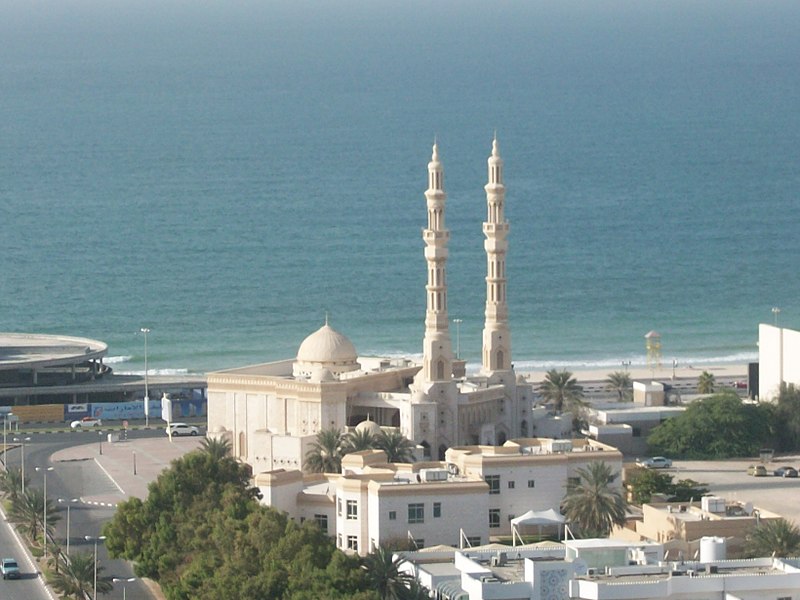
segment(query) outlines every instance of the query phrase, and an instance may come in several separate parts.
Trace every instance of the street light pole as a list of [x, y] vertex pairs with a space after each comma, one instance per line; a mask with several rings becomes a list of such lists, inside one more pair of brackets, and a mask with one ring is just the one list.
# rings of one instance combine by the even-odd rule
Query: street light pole
[[13, 441], [21, 443], [21, 474], [22, 478], [21, 483], [21, 492], [24, 496], [25, 492], [25, 443], [31, 440], [30, 436], [23, 438], [14, 438]]
[[93, 588], [94, 586], [93, 600], [97, 600], [97, 562], [98, 542], [106, 539], [106, 536], [89, 536], [84, 536], [85, 540], [90, 542], [94, 542], [94, 579]]
[[774, 317], [774, 326], [777, 327], [778, 325], [778, 316], [782, 310], [778, 307], [772, 307], [771, 312], [773, 313]]
[[66, 541], [66, 553], [68, 557], [70, 553], [70, 512], [71, 504], [78, 502], [78, 498], [74, 498], [68, 499], [58, 498], [58, 503], [66, 503], [67, 511]]
[[123, 583], [123, 600], [126, 600], [126, 583], [135, 581], [136, 579], [135, 577], [127, 578], [116, 578], [116, 577], [111, 580], [115, 583]]
[[456, 325], [457, 340], [456, 349], [456, 358], [460, 358], [460, 326], [463, 321], [463, 319], [458, 318], [454, 318], [453, 321]]
[[144, 334], [144, 351], [145, 373], [145, 385], [144, 408], [146, 424], [146, 427], [149, 427], [149, 397], [148, 374], [148, 364], [147, 341], [147, 335], [150, 331], [150, 329], [146, 327], [141, 327], [140, 332]]
[[3, 465], [7, 470], [7, 427], [8, 413], [3, 413], [3, 454], [2, 459]]
[[38, 466], [34, 468], [37, 472], [42, 471], [44, 480], [43, 493], [43, 545], [44, 557], [46, 560], [47, 554], [47, 550], [46, 546], [47, 540], [47, 473], [54, 470], [53, 466], [47, 467], [40, 467]]

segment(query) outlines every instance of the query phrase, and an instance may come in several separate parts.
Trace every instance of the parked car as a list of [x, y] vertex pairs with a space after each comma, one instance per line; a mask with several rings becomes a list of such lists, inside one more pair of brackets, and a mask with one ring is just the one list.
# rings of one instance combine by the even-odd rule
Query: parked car
[[782, 466], [774, 471], [774, 476], [793, 478], [798, 477], [798, 471], [794, 467], [788, 466]]
[[79, 430], [83, 428], [102, 427], [102, 422], [100, 418], [86, 416], [79, 420], [72, 421], [70, 427], [74, 430]]
[[734, 387], [738, 389], [747, 389], [749, 383], [745, 380], [734, 381]]
[[670, 459], [660, 456], [637, 460], [637, 465], [647, 468], [668, 468], [672, 467], [672, 462]]
[[759, 477], [767, 476], [767, 470], [765, 466], [761, 464], [757, 465], [750, 465], [747, 470], [747, 474], [752, 476]]
[[187, 435], [191, 436], [195, 436], [199, 435], [199, 431], [198, 427], [184, 423], [177, 422], [179, 423], [171, 423], [166, 430], [168, 435], [170, 434], [170, 430], [173, 436], [183, 436]]
[[18, 565], [17, 561], [12, 558], [3, 558], [0, 562], [0, 571], [2, 574], [3, 579], [19, 579], [21, 575]]

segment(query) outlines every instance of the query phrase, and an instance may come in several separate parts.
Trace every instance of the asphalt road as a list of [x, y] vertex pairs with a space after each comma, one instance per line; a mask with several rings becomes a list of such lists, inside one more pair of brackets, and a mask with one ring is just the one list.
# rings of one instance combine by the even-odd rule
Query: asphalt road
[[13, 529], [9, 523], [4, 521], [0, 526], [0, 552], [3, 558], [15, 558], [19, 564], [22, 575], [20, 580], [6, 580], [0, 579], [0, 597], [4, 600], [53, 600], [36, 574], [36, 567], [29, 559]]

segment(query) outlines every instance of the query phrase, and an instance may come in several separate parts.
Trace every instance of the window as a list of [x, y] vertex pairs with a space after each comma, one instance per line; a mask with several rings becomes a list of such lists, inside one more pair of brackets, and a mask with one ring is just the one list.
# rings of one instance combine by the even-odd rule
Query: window
[[500, 528], [500, 509], [489, 509], [489, 528]]
[[347, 500], [346, 505], [347, 513], [347, 517], [345, 517], [349, 520], [357, 520], [358, 516], [358, 505], [357, 501], [353, 500]]
[[358, 552], [358, 537], [354, 535], [347, 535], [347, 549], [352, 551]]
[[408, 505], [408, 524], [420, 523], [424, 523], [424, 503], [413, 503]]
[[314, 517], [316, 523], [319, 527], [323, 533], [328, 533], [328, 516], [324, 514], [315, 514]]
[[567, 487], [572, 487], [581, 485], [580, 484], [580, 477], [567, 477]]
[[481, 545], [481, 537], [479, 536], [467, 536], [467, 540], [468, 544], [472, 547]]
[[512, 481], [508, 481], [508, 488], [510, 489], [514, 489], [515, 487], [515, 481], [511, 480]]
[[416, 548], [421, 549], [425, 547], [425, 540], [421, 538], [414, 538], [414, 543], [416, 547]]
[[433, 518], [437, 518], [441, 517], [441, 502], [434, 502], [433, 505]]
[[343, 535], [339, 534], [337, 536], [337, 547], [342, 548], [343, 548], [342, 541], [342, 536]]
[[337, 498], [337, 512], [338, 516], [341, 516], [342, 514], [342, 502], [341, 498]]
[[632, 437], [641, 437], [641, 428], [635, 427], [633, 427], [632, 430]]
[[500, 475], [488, 475], [484, 478], [489, 487], [489, 494], [500, 494]]
[[534, 488], [535, 486], [535, 480], [531, 480], [533, 479], [529, 480], [528, 479], [527, 485], [528, 483], [528, 488]]
[[388, 516], [389, 520], [396, 520], [396, 511], [389, 511]]

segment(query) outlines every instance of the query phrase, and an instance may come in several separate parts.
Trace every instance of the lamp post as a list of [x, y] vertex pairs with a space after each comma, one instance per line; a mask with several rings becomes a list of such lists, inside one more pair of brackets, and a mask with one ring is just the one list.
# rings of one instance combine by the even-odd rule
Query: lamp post
[[105, 540], [107, 536], [91, 536], [87, 535], [84, 536], [85, 540], [90, 542], [94, 542], [94, 569], [93, 596], [93, 600], [97, 600], [97, 562], [98, 542]]
[[782, 310], [778, 307], [772, 307], [771, 312], [773, 313], [774, 317], [774, 326], [777, 327], [778, 325], [778, 316]]
[[70, 509], [72, 504], [78, 502], [77, 498], [66, 499], [62, 498], [58, 498], [58, 503], [66, 503], [67, 511], [66, 539], [66, 553], [68, 557], [70, 553]]
[[2, 458], [3, 466], [7, 468], [7, 423], [10, 413], [3, 413], [3, 453]]
[[25, 443], [31, 441], [31, 437], [26, 437], [24, 438], [14, 438], [12, 441], [21, 443], [21, 474], [22, 478], [21, 483], [21, 491], [24, 496], [25, 492]]
[[123, 600], [126, 600], [126, 583], [135, 581], [136, 579], [135, 577], [127, 578], [116, 578], [116, 577], [111, 580], [115, 583], [123, 583]]
[[150, 331], [150, 329], [146, 327], [142, 327], [140, 331], [144, 336], [144, 351], [145, 373], [145, 385], [144, 408], [146, 423], [146, 427], [149, 427], [149, 397], [148, 374], [148, 364], [147, 341], [147, 335]]
[[102, 455], [103, 453], [103, 448], [102, 444], [103, 438], [103, 433], [102, 431], [98, 431], [99, 439], [99, 454]]
[[44, 557], [46, 560], [47, 554], [47, 550], [46, 546], [47, 540], [47, 473], [54, 470], [53, 466], [47, 467], [42, 467], [36, 466], [35, 470], [43, 473], [44, 482], [43, 489], [43, 541]]
[[464, 319], [457, 318], [453, 318], [453, 322], [456, 326], [457, 341], [456, 348], [456, 358], [460, 358], [460, 326]]

